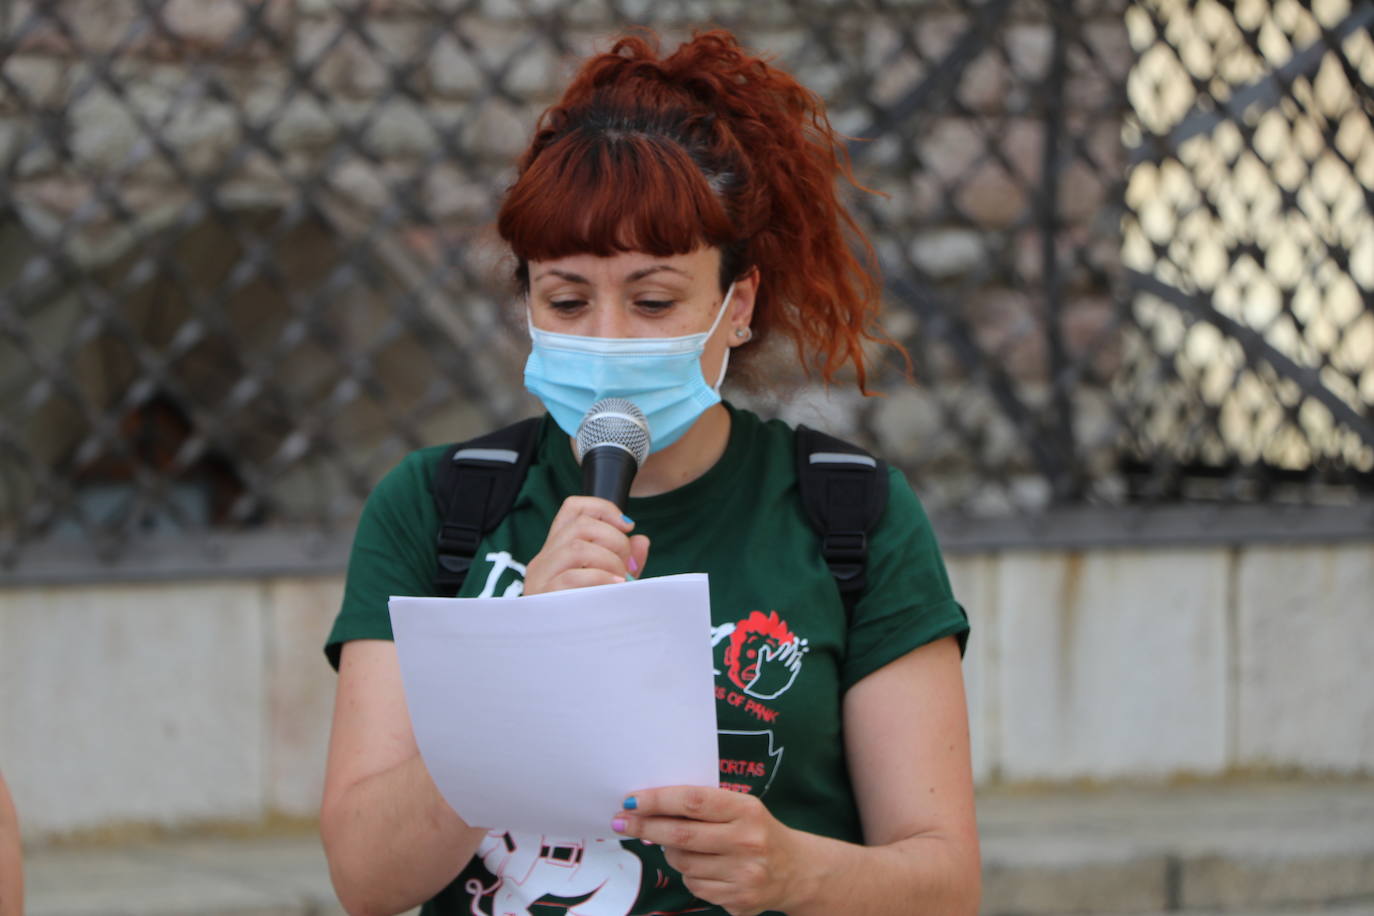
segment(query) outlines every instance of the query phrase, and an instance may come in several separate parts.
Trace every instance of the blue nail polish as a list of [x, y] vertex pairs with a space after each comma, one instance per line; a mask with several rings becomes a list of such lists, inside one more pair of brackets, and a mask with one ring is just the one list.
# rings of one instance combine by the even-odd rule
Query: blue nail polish
[[635, 524], [633, 520], [626, 515], [622, 513], [622, 520], [627, 524], [631, 525]]
[[626, 810], [637, 810], [638, 804], [636, 797], [631, 796], [625, 799], [623, 806]]

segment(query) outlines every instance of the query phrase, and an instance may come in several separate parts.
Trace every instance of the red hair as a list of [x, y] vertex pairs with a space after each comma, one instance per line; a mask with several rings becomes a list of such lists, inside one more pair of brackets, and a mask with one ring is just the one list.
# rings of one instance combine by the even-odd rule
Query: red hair
[[527, 287], [529, 262], [587, 253], [602, 256], [633, 250], [666, 257], [713, 245], [722, 251], [721, 289], [753, 267], [761, 272], [750, 343], [736, 352], [738, 357], [775, 331], [793, 340], [804, 367], [817, 369], [828, 383], [847, 361], [854, 365], [860, 390], [868, 391], [863, 342], [873, 339], [902, 349], [877, 326], [881, 290], [872, 246], [837, 197], [837, 177], [855, 183], [842, 139], [830, 125], [821, 100], [786, 73], [742, 49], [730, 32], [716, 30], [700, 34], [663, 59], [654, 34], [622, 36], [609, 51], [586, 60], [558, 102], [542, 115], [498, 216], [498, 230], [519, 261], [518, 278]]

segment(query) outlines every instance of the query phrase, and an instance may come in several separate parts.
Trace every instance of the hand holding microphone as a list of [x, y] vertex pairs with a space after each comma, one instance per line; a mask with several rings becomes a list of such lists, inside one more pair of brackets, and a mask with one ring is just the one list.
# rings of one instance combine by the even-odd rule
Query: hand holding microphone
[[637, 406], [623, 398], [604, 398], [589, 408], [578, 429], [575, 453], [582, 467], [584, 495], [567, 497], [553, 521], [542, 549], [527, 565], [524, 594], [537, 594], [564, 589], [616, 583], [640, 574], [648, 557], [649, 539], [642, 535], [631, 535], [634, 525], [623, 513], [635, 474], [649, 453], [650, 443], [647, 420]]

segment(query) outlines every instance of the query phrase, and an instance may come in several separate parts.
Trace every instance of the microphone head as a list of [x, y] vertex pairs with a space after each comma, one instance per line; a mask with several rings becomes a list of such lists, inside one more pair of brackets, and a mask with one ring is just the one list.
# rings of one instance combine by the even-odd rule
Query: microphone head
[[579, 463], [591, 449], [601, 446], [610, 446], [624, 449], [634, 458], [636, 466], [642, 465], [649, 452], [651, 443], [647, 419], [641, 410], [630, 400], [617, 397], [608, 397], [597, 401], [588, 411], [580, 423], [576, 438], [576, 452]]

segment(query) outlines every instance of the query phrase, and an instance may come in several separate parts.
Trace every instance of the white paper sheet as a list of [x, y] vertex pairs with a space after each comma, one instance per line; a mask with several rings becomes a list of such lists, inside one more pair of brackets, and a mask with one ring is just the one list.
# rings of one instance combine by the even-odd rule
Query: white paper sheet
[[585, 837], [611, 837], [610, 821], [627, 793], [660, 785], [718, 785], [718, 762], [707, 575], [693, 573], [534, 596], [458, 599], [391, 597], [390, 612], [412, 726], [422, 756], [444, 799], [472, 826]]

